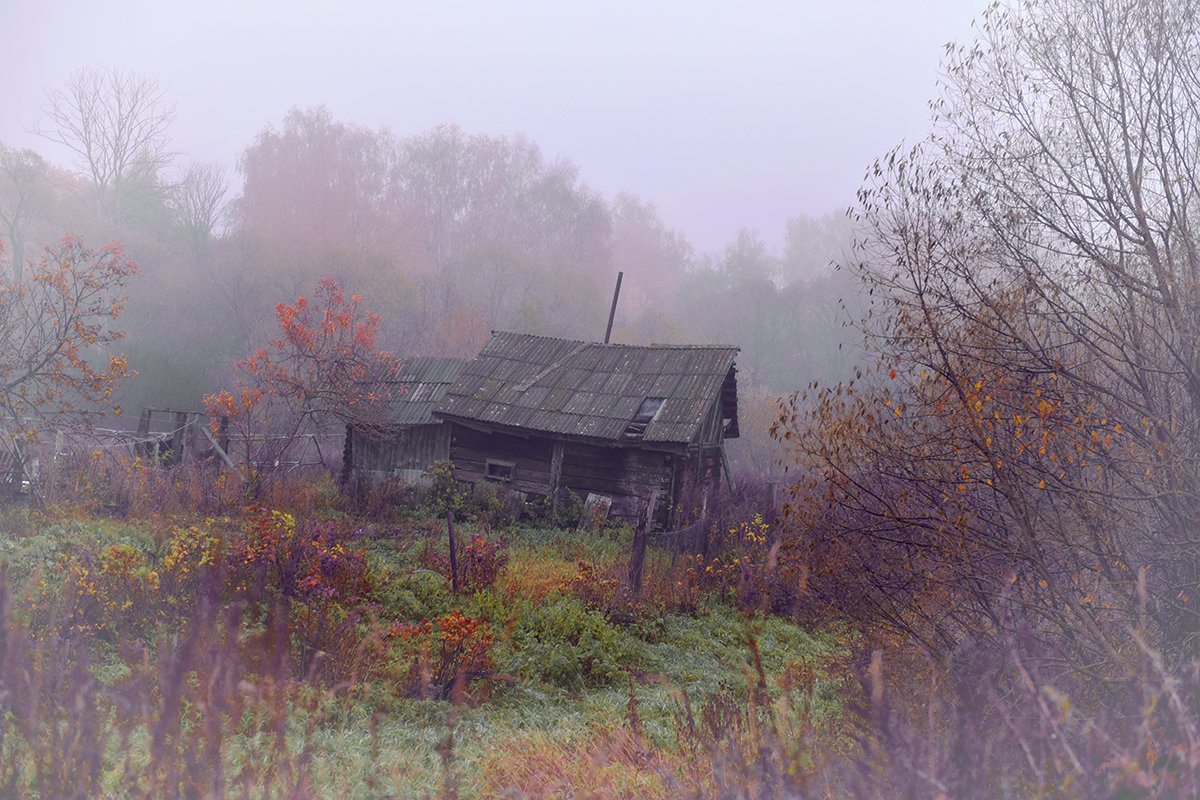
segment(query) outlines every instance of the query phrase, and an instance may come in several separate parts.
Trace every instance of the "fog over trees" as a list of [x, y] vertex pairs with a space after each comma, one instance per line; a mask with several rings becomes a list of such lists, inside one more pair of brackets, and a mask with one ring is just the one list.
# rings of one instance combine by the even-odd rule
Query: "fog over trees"
[[781, 253], [770, 250], [756, 231], [743, 230], [721, 253], [702, 254], [661, 220], [651, 199], [623, 193], [607, 198], [581, 181], [574, 163], [544, 155], [536, 141], [463, 129], [450, 123], [414, 133], [376, 130], [335, 118], [327, 107], [292, 108], [281, 120], [267, 122], [232, 165], [196, 162], [171, 147], [172, 102], [168, 92], [150, 77], [109, 66], [78, 70], [64, 86], [48, 89], [40, 135], [77, 156], [69, 165], [54, 165], [32, 150], [0, 149], [0, 235], [6, 242], [2, 266], [17, 283], [25, 278], [29, 253], [71, 231], [91, 242], [122, 241], [142, 272], [129, 284], [124, 345], [137, 376], [117, 390], [123, 404], [199, 408], [203, 395], [227, 384], [236, 361], [264, 345], [273, 331], [276, 304], [293, 302], [328, 277], [378, 315], [380, 345], [396, 355], [471, 356], [494, 329], [585, 339], [601, 338], [617, 271], [625, 273], [613, 334], [614, 342], [726, 343], [741, 346], [742, 381], [781, 395], [816, 378], [828, 381], [846, 376], [857, 339], [842, 323], [859, 314], [854, 286], [835, 266], [851, 242], [852, 225], [842, 212], [790, 220]]

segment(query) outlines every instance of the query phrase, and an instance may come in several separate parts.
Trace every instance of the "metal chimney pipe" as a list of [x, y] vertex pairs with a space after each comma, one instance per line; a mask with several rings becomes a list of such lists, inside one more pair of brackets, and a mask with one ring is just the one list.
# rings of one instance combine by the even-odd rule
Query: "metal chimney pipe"
[[604, 342], [606, 344], [610, 343], [611, 333], [621, 285], [623, 276], [623, 271], [619, 271], [616, 282], [605, 335]]

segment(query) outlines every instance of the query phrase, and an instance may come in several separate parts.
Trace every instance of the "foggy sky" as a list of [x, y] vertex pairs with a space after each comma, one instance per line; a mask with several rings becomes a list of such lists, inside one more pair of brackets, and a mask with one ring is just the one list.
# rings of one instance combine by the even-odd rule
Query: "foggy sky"
[[69, 155], [28, 132], [41, 118], [46, 88], [58, 86], [75, 67], [115, 65], [155, 76], [178, 108], [172, 142], [186, 158], [220, 162], [232, 171], [238, 155], [268, 123], [278, 126], [289, 107], [327, 104], [335, 120], [409, 136], [450, 121], [473, 133], [528, 136], [548, 158], [565, 158], [578, 166], [582, 180], [608, 197], [625, 190], [655, 204], [667, 225], [682, 231], [701, 252], [714, 252], [732, 241], [740, 228], [757, 229], [768, 244], [778, 246], [788, 217], [822, 214], [850, 204], [870, 162], [893, 147], [923, 137], [945, 42], [970, 40], [973, 20], [987, 0], [804, 0], [769, 2], [625, 2], [459, 2], [440, 0], [254, 2], [250, 0], [110, 0], [0, 0], [0, 142], [35, 149], [54, 162], [68, 167]]

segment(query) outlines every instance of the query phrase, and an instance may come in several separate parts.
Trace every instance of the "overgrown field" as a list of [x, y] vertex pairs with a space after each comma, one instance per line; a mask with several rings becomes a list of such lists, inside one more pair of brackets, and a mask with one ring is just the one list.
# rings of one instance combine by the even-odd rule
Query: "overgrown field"
[[[426, 492], [402, 487], [347, 496], [325, 478], [277, 483], [253, 503], [206, 474], [105, 468], [96, 459], [59, 479], [43, 504], [12, 503], [0, 512], [4, 628], [0, 648], [0, 791], [10, 797], [588, 797], [777, 796], [806, 789], [819, 796], [828, 763], [851, 750], [862, 726], [849, 708], [860, 694], [854, 666], [866, 644], [849, 626], [778, 612], [796, 592], [778, 579], [769, 527], [746, 504], [715, 520], [707, 555], [651, 548], [641, 593], [631, 592], [626, 579], [633, 533], [628, 528], [531, 515], [495, 493], [469, 494], [445, 482]], [[452, 588], [446, 511], [455, 517], [457, 592]]]

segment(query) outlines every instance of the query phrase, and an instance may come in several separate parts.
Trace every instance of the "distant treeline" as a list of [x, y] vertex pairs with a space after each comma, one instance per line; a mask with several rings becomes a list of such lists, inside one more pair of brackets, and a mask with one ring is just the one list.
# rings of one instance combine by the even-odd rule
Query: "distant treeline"
[[[472, 356], [493, 328], [593, 340], [602, 337], [616, 273], [625, 272], [613, 338], [617, 342], [719, 342], [739, 345], [743, 380], [782, 395], [819, 378], [826, 382], [846, 376], [857, 337], [841, 323], [858, 315], [856, 283], [834, 267], [851, 246], [852, 224], [842, 213], [790, 221], [781, 253], [771, 252], [755, 232], [744, 231], [720, 254], [698, 254], [682, 234], [665, 226], [652, 203], [624, 193], [608, 199], [581, 182], [571, 162], [546, 160], [536, 144], [524, 138], [470, 134], [450, 124], [408, 137], [336, 121], [325, 107], [291, 110], [278, 127], [268, 124], [237, 158], [238, 188], [223, 165], [187, 163], [169, 148], [170, 107], [153, 81], [112, 70], [81, 72], [63, 91], [49, 95], [58, 110], [44, 131], [47, 139], [71, 146], [70, 119], [87, 113], [75, 93], [114, 97], [137, 90], [153, 129], [137, 156], [103, 171], [85, 158], [61, 168], [32, 151], [0, 147], [0, 237], [8, 242], [0, 267], [20, 279], [20, 264], [69, 231], [96, 242], [121, 240], [142, 271], [131, 283], [123, 346], [138, 377], [120, 388], [124, 404], [199, 408], [201, 396], [227, 380], [236, 361], [266, 345], [276, 321], [274, 307], [304, 294], [321, 278], [330, 277], [379, 315], [383, 345], [399, 355]], [[91, 146], [129, 149], [131, 143], [102, 137]]]

